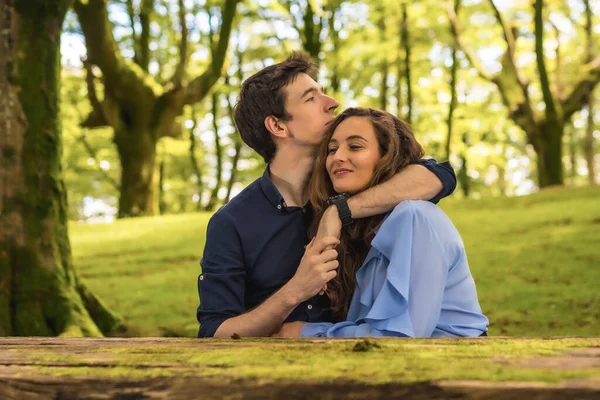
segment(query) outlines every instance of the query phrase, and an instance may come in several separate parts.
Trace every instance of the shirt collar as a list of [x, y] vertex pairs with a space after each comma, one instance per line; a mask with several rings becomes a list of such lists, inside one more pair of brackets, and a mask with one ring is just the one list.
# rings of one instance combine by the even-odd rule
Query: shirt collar
[[284, 200], [282, 196], [278, 190], [273, 183], [270, 172], [270, 167], [268, 164], [260, 180], [260, 185], [264, 193], [270, 202], [280, 211], [286, 210], [286, 205]]

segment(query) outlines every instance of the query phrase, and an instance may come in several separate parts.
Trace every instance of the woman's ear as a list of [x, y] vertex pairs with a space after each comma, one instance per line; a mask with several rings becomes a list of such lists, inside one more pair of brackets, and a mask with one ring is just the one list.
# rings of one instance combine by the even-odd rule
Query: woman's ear
[[276, 118], [273, 116], [267, 116], [264, 122], [266, 128], [270, 133], [276, 137], [281, 138], [287, 138], [288, 136], [287, 127], [281, 120]]

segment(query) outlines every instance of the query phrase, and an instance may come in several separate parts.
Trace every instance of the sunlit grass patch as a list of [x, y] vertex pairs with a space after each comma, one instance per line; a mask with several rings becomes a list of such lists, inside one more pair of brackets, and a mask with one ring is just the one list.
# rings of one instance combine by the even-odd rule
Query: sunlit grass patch
[[[600, 187], [575, 189], [555, 189], [517, 198], [490, 198], [477, 200], [445, 199], [440, 204], [460, 231], [466, 246], [471, 269], [476, 281], [481, 305], [491, 322], [490, 333], [494, 335], [561, 336], [575, 335], [592, 336], [600, 333], [600, 295], [597, 288], [600, 281], [600, 204]], [[75, 263], [86, 283], [113, 309], [124, 317], [131, 335], [150, 336], [195, 336], [198, 328], [194, 313], [198, 305], [197, 282], [205, 238], [205, 229], [211, 214], [196, 213], [181, 215], [121, 220], [111, 224], [97, 225], [71, 225], [70, 230]]]

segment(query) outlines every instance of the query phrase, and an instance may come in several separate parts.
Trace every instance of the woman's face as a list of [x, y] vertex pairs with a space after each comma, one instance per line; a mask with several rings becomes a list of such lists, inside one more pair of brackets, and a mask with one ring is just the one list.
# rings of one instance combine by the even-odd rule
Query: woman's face
[[339, 193], [345, 192], [350, 194], [354, 194], [366, 189], [373, 176], [376, 164], [381, 158], [377, 137], [370, 120], [366, 117], [349, 117], [340, 123], [335, 130], [328, 145], [328, 153], [326, 161], [326, 168], [333, 185], [335, 191]]

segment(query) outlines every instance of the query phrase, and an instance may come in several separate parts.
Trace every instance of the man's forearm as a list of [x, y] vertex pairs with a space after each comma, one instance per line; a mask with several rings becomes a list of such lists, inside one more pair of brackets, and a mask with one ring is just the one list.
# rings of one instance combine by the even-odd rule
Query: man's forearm
[[298, 305], [297, 297], [286, 285], [278, 291], [256, 308], [239, 316], [228, 319], [221, 324], [213, 336], [216, 338], [231, 338], [234, 333], [242, 337], [267, 337], [278, 331], [280, 326], [290, 314]]
[[387, 181], [383, 183], [351, 197], [348, 202], [353, 219], [362, 218], [382, 214], [388, 212], [401, 202], [405, 200], [429, 200], [439, 193], [443, 187], [442, 183], [436, 175], [424, 166], [413, 164], [408, 166]]

